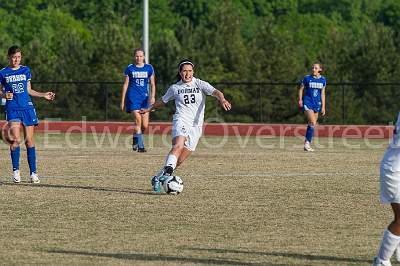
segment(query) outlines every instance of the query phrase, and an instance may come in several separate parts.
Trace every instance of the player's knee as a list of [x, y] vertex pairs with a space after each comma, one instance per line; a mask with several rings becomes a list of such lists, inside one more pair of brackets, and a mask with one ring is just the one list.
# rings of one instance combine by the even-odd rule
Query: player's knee
[[182, 150], [183, 152], [184, 145], [182, 144], [175, 144], [172, 148], [172, 152], [175, 154], [181, 154]]
[[33, 147], [34, 146], [34, 142], [33, 139], [26, 139], [25, 142], [26, 147]]
[[315, 127], [316, 126], [316, 122], [315, 121], [311, 121], [307, 124], [311, 127]]
[[141, 126], [140, 126], [136, 124], [134, 127], [134, 131], [137, 133], [141, 132]]
[[148, 127], [148, 125], [142, 125], [141, 129], [142, 131], [142, 133], [146, 131], [147, 131]]
[[15, 139], [10, 140], [9, 144], [10, 142], [10, 145], [11, 149], [13, 150], [19, 146], [20, 144], [20, 140], [15, 138]]

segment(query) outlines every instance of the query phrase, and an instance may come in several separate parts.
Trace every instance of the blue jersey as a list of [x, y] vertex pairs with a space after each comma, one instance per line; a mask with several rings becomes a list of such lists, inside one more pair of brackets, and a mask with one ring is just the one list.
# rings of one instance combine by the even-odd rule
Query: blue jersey
[[6, 67], [0, 70], [0, 82], [3, 87], [3, 92], [12, 92], [13, 96], [12, 100], [6, 100], [6, 110], [20, 110], [33, 109], [34, 106], [28, 93], [28, 83], [31, 79], [31, 73], [29, 67], [21, 65], [17, 70], [14, 70], [9, 67]]
[[144, 64], [144, 66], [142, 67], [138, 67], [133, 64], [130, 64], [125, 70], [125, 76], [129, 76], [129, 84], [128, 88], [127, 95], [128, 98], [137, 97], [148, 97], [148, 86], [150, 79], [150, 77], [154, 74], [154, 70], [151, 64]]
[[301, 82], [301, 83], [304, 87], [303, 101], [306, 105], [307, 104], [312, 106], [308, 106], [309, 108], [320, 107], [321, 105], [321, 92], [326, 86], [326, 80], [322, 75], [318, 78], [316, 78], [312, 75], [306, 75]]

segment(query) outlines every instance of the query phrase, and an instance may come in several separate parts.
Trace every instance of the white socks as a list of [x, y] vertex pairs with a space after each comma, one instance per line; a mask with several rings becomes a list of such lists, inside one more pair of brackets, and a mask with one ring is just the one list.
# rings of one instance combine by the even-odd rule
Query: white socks
[[172, 154], [169, 154], [166, 159], [165, 166], [170, 166], [174, 169], [176, 168], [177, 160], [176, 156]]
[[400, 236], [395, 235], [391, 233], [387, 228], [384, 233], [378, 253], [378, 258], [384, 261], [389, 261], [392, 256], [394, 252], [398, 246], [400, 242]]

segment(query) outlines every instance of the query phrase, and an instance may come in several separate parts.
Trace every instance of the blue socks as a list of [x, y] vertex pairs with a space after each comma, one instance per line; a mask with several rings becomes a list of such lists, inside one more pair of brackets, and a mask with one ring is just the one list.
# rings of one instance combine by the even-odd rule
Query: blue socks
[[[30, 174], [35, 173], [36, 173], [36, 154], [35, 147], [27, 147], [27, 157], [28, 163], [30, 170]], [[18, 147], [14, 149], [15, 150], [10, 149], [10, 154], [12, 163], [13, 171], [18, 170], [19, 170], [20, 149], [20, 148], [18, 145]]]
[[30, 174], [32, 175], [32, 173], [36, 173], [36, 154], [35, 147], [27, 147], [27, 158], [30, 170]]
[[10, 148], [10, 154], [12, 163], [13, 171], [18, 170], [19, 170], [19, 166], [20, 152], [20, 148], [19, 146], [17, 147], [13, 150]]
[[134, 135], [134, 139], [135, 137], [137, 141], [136, 144], [137, 144], [139, 149], [144, 149], [143, 133], [142, 135], [142, 133], [138, 133]]
[[311, 143], [314, 133], [314, 126], [312, 126], [308, 125], [307, 128], [306, 133], [306, 137], [305, 135], [306, 141], [308, 141], [310, 143]]

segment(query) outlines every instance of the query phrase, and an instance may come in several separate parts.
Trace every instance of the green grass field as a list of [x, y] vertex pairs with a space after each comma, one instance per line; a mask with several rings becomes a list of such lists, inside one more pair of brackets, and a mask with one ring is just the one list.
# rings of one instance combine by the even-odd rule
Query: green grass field
[[168, 151], [169, 137], [151, 136], [149, 153], [143, 154], [133, 153], [129, 146], [130, 137], [124, 135], [102, 138], [85, 135], [43, 135], [37, 134], [38, 169], [42, 184], [35, 185], [29, 184], [25, 148], [21, 152], [21, 168], [23, 183], [15, 185], [10, 181], [11, 171], [8, 148], [5, 144], [0, 144], [1, 168], [0, 201], [0, 265], [7, 265], [190, 265], [370, 265], [375, 255], [384, 229], [392, 218], [390, 208], [379, 204], [378, 169], [387, 141], [377, 140], [367, 143], [362, 140], [318, 139], [324, 146], [311, 153], [302, 152], [302, 140], [297, 138], [231, 138], [223, 140], [217, 137], [205, 137], [196, 151], [175, 174], [183, 178], [185, 187], [183, 193], [177, 196], [155, 194], [151, 191], [150, 178], [161, 166]]

